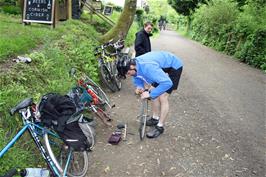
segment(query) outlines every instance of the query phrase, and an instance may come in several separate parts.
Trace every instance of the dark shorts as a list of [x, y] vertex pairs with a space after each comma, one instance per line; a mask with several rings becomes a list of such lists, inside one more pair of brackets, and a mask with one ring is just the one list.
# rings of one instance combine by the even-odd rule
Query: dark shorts
[[[167, 68], [163, 69], [164, 72], [168, 74], [170, 78], [173, 83], [173, 86], [165, 92], [168, 92], [166, 93], [171, 94], [173, 90], [177, 90], [179, 83], [179, 82], [181, 75], [183, 67], [182, 67], [178, 69], [177, 70], [173, 68]], [[156, 83], [153, 83], [152, 86], [154, 87], [156, 87], [160, 84]]]

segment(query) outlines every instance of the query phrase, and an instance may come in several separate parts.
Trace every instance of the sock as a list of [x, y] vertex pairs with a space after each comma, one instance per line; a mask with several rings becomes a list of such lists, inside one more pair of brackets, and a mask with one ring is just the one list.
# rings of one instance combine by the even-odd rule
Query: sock
[[163, 123], [159, 120], [158, 124], [156, 125], [159, 127], [163, 127]]
[[160, 117], [158, 116], [154, 116], [153, 114], [152, 118], [158, 120], [159, 120]]

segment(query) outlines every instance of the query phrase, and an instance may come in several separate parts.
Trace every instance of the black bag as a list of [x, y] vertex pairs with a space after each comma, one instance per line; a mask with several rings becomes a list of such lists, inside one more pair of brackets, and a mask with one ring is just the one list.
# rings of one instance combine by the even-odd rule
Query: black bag
[[93, 125], [94, 124], [93, 119], [89, 119], [85, 117], [81, 114], [77, 114], [75, 105], [73, 100], [68, 96], [64, 96], [54, 93], [50, 93], [43, 96], [38, 106], [38, 109], [40, 113], [40, 118], [43, 124], [48, 127], [52, 127], [58, 134], [62, 138], [65, 143], [76, 151], [82, 151], [86, 150], [87, 151], [91, 150], [92, 146], [94, 145], [95, 139], [95, 131]]
[[62, 95], [54, 93], [49, 93], [43, 96], [42, 96], [41, 100], [38, 106], [38, 110], [40, 114], [40, 118], [42, 122], [43, 122], [45, 126], [49, 127], [53, 126], [53, 128], [57, 131], [61, 132], [63, 131], [67, 121], [75, 112], [76, 114], [76, 107], [74, 103], [70, 97], [66, 95]]
[[63, 132], [58, 132], [59, 135], [67, 145], [71, 147], [76, 151], [89, 151], [91, 150], [95, 143], [95, 134], [94, 123], [93, 119], [83, 118], [85, 117], [81, 116], [78, 121], [76, 121], [66, 124], [65, 129], [64, 128]]

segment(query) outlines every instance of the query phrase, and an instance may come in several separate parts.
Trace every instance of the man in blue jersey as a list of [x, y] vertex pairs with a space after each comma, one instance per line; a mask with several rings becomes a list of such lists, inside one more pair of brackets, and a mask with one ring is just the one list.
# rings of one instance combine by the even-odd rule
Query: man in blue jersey
[[[171, 53], [162, 51], [152, 51], [140, 56], [133, 59], [127, 60], [120, 60], [117, 65], [117, 68], [120, 75], [125, 77], [127, 75], [132, 76], [134, 84], [136, 88], [136, 93], [141, 95], [141, 99], [150, 98], [153, 100], [152, 109], [153, 113], [152, 118], [147, 120], [147, 126], [154, 126], [154, 128], [145, 135], [149, 138], [155, 138], [164, 132], [164, 127], [165, 120], [169, 111], [169, 107], [168, 98], [172, 91], [177, 89], [180, 78], [182, 72], [183, 64], [181, 60]], [[149, 87], [149, 91], [144, 91], [147, 85]]]

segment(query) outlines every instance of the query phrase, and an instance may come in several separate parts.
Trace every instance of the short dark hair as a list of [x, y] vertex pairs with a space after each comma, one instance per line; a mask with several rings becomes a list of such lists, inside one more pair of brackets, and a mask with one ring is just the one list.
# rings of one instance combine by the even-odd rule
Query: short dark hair
[[149, 21], [144, 23], [144, 27], [147, 27], [149, 25], [153, 27], [153, 26], [152, 22]]

